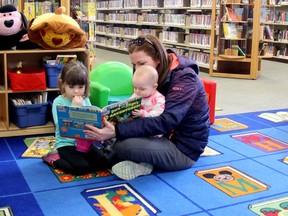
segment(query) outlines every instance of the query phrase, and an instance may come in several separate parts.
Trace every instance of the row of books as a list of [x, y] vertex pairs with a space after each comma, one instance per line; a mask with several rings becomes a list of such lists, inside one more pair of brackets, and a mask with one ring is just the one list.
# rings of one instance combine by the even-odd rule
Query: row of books
[[18, 4], [18, 0], [1, 0], [0, 3], [0, 7], [1, 7], [8, 4], [14, 5], [16, 8]]
[[162, 41], [165, 42], [180, 43], [184, 43], [185, 39], [185, 37], [184, 33], [176, 31], [168, 31], [164, 30], [163, 32], [162, 30]]
[[267, 15], [265, 21], [262, 22], [266, 22], [281, 23], [288, 23], [288, 11], [282, 11], [284, 12], [277, 11], [273, 11], [269, 10], [271, 11], [267, 11]]
[[45, 13], [50, 13], [55, 11], [55, 9], [59, 7], [59, 1], [24, 1], [24, 10], [23, 12], [27, 19], [27, 20], [31, 20], [36, 17]]
[[184, 14], [165, 14], [164, 19], [164, 24], [171, 25], [185, 25], [186, 23], [186, 15]]
[[259, 51], [259, 55], [264, 56], [271, 56], [281, 58], [288, 59], [288, 47], [284, 46], [280, 46], [270, 45], [267, 43], [262, 43], [260, 46]]
[[190, 25], [192, 26], [196, 26], [211, 27], [211, 14], [191, 14], [190, 19]]
[[142, 13], [142, 23], [148, 23], [155, 24], [159, 24], [159, 14], [157, 13]]
[[[96, 2], [96, 8], [99, 9], [112, 9], [133, 8], [140, 8], [138, 7], [147, 8], [168, 7], [190, 7], [192, 8], [199, 7], [211, 8], [212, 6], [212, 0], [193, 0], [189, 1], [183, 0], [167, 0], [160, 2], [162, 1], [154, 0], [141, 0], [143, 1], [139, 4], [138, 0], [118, 0], [116, 1], [102, 1]], [[220, 5], [220, 0], [216, 0], [216, 5]]]
[[206, 34], [190, 33], [188, 39], [189, 46], [190, 45], [199, 46], [203, 46], [208, 48], [210, 47], [211, 39], [211, 35]]
[[175, 52], [181, 55], [187, 56], [188, 57], [194, 60], [200, 65], [204, 67], [209, 67], [210, 55], [210, 53], [203, 52], [195, 50], [188, 49], [182, 48], [178, 48], [172, 47], [174, 48], [169, 47], [165, 47], [171, 49]]
[[169, 13], [164, 15], [164, 20], [161, 15], [162, 14], [154, 13], [144, 13], [140, 14], [134, 13], [126, 13], [120, 14], [114, 13], [110, 13], [106, 15], [103, 13], [97, 13], [96, 20], [94, 21], [102, 22], [100, 21], [115, 22], [122, 22], [129, 23], [127, 22], [136, 23], [150, 23], [159, 24], [188, 26], [188, 27], [192, 26], [201, 27], [211, 27], [211, 14], [177, 14], [173, 14]]
[[24, 95], [18, 96], [10, 97], [9, 99], [13, 104], [17, 106], [24, 105], [38, 104], [42, 103], [46, 103], [47, 101], [47, 92], [40, 92], [42, 93], [37, 93], [29, 95]]
[[68, 62], [72, 61], [76, 61], [77, 59], [77, 55], [74, 54], [70, 55], [66, 54], [68, 55], [57, 55], [56, 57], [48, 56], [43, 57], [43, 59], [42, 59], [44, 64], [51, 65], [57, 65], [61, 64], [62, 65]]

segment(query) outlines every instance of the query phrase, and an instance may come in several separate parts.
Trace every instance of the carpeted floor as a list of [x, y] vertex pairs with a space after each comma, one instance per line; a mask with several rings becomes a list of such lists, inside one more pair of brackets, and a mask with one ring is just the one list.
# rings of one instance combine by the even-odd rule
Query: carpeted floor
[[[258, 117], [262, 112], [221, 116], [218, 116], [215, 125], [212, 125], [208, 146], [217, 153], [213, 156], [202, 156], [192, 168], [186, 170], [174, 172], [154, 172], [150, 175], [137, 178], [130, 181], [123, 181], [118, 179], [113, 175], [103, 176], [86, 180], [67, 182], [60, 182], [50, 168], [39, 159], [35, 158], [21, 158], [21, 154], [28, 148], [23, 141], [25, 137], [0, 138], [0, 215], [3, 211], [1, 207], [10, 206], [14, 216], [32, 215], [61, 216], [67, 215], [72, 216], [101, 215], [110, 216], [125, 215], [129, 216], [136, 215], [186, 216], [191, 215], [204, 216], [210, 215], [221, 216], [225, 215], [229, 216], [270, 215], [288, 215], [288, 163], [287, 159], [288, 153], [288, 120], [277, 123]], [[272, 113], [279, 111], [288, 112], [288, 109], [268, 111]]]

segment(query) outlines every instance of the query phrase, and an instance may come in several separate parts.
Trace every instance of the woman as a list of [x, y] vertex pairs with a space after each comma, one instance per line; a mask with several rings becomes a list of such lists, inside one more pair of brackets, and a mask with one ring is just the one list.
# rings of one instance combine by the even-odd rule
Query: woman
[[[166, 100], [164, 112], [159, 116], [155, 117], [143, 118], [124, 123], [119, 123], [114, 126], [104, 119], [104, 128], [100, 129], [87, 125], [87, 129], [85, 133], [97, 140], [106, 140], [115, 137], [116, 141], [112, 145], [108, 145], [109, 150], [104, 151], [110, 163], [113, 165], [112, 170], [119, 178], [129, 180], [137, 177], [137, 176], [150, 174], [154, 168], [169, 171], [185, 169], [190, 168], [197, 161], [208, 142], [209, 129], [210, 125], [209, 118], [209, 108], [206, 97], [206, 93], [203, 84], [198, 75], [199, 69], [196, 63], [192, 60], [186, 57], [177, 55], [171, 49], [166, 51], [158, 39], [152, 35], [145, 35], [132, 40], [129, 44], [128, 50], [131, 61], [135, 70], [142, 65], [150, 65], [157, 69], [159, 77], [157, 90], [164, 95]], [[164, 137], [154, 137], [158, 134], [164, 134]]]

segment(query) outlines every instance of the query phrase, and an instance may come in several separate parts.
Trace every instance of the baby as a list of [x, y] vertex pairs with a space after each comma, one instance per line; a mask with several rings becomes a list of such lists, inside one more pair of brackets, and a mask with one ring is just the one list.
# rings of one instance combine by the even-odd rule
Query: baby
[[152, 117], [161, 115], [164, 110], [165, 106], [165, 97], [160, 93], [156, 90], [158, 85], [158, 75], [157, 70], [153, 67], [149, 65], [144, 65], [137, 68], [137, 69], [134, 73], [132, 81], [133, 82], [134, 92], [132, 96], [139, 95], [137, 96], [142, 96], [142, 98], [141, 109], [137, 110], [132, 111], [133, 116], [138, 117]]

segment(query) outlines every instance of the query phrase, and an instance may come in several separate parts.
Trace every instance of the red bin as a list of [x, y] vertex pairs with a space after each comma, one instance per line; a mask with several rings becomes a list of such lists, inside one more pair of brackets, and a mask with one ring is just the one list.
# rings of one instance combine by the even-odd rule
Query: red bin
[[10, 82], [10, 86], [11, 90], [16, 91], [20, 91], [41, 90], [46, 90], [46, 79], [45, 70], [41, 68], [23, 68], [21, 69], [21, 73], [16, 73], [16, 69], [7, 69]]

